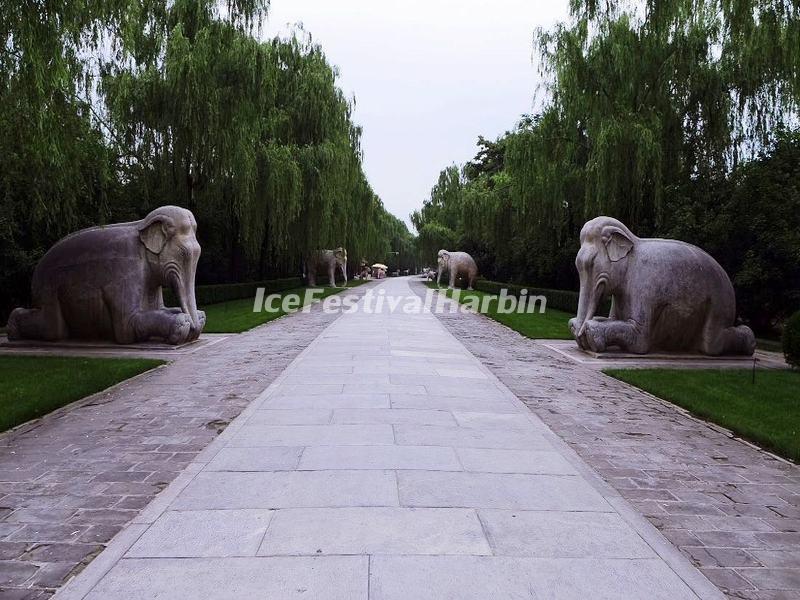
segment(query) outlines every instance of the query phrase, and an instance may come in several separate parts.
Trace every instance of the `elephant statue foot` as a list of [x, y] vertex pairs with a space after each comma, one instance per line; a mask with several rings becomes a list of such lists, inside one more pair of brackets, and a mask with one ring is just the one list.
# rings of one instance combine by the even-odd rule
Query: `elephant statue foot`
[[166, 308], [158, 310], [144, 311], [135, 315], [131, 321], [131, 326], [129, 330], [119, 332], [119, 336], [129, 343], [145, 342], [153, 338], [163, 338], [168, 344], [175, 345], [184, 344], [198, 339], [206, 320], [204, 311], [197, 311], [198, 319], [198, 326], [195, 326], [190, 316], [177, 309]]
[[9, 340], [36, 339], [47, 341], [56, 341], [67, 337], [66, 325], [61, 317], [60, 312], [56, 310], [48, 311], [36, 308], [32, 309], [16, 308], [10, 314], [7, 325]]
[[595, 317], [584, 323], [581, 329], [576, 318], [571, 319], [569, 323], [570, 329], [575, 337], [581, 349], [597, 353], [605, 352], [611, 347], [618, 347], [628, 352], [639, 354], [645, 354], [650, 351], [647, 333], [640, 324], [633, 321], [622, 321], [601, 317]]
[[755, 350], [756, 342], [751, 329], [748, 326], [738, 326], [728, 327], [718, 331], [716, 335], [712, 335], [707, 339], [704, 338], [702, 342], [702, 353], [714, 356], [723, 355], [743, 355], [748, 356], [752, 355]]

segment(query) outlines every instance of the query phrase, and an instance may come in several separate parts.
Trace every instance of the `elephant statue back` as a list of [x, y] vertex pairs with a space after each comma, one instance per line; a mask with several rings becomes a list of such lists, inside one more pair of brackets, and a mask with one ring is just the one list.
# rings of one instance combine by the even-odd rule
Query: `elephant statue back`
[[[140, 221], [88, 228], [69, 235], [55, 244], [36, 265], [32, 280], [32, 308], [16, 308], [10, 315], [8, 325], [9, 339], [56, 341], [70, 339], [108, 340], [122, 345], [158, 339], [173, 345], [197, 339], [205, 325], [205, 314], [197, 309], [195, 294], [195, 274], [201, 250], [196, 237], [196, 222], [191, 212], [177, 206], [164, 206], [153, 211]], [[163, 301], [163, 287], [170, 287], [179, 301], [180, 307], [166, 308]]]

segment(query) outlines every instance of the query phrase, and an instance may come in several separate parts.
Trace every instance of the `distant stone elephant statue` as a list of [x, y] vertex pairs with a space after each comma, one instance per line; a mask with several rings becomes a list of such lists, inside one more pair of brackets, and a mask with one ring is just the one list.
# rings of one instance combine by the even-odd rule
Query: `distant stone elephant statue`
[[[612, 345], [630, 353], [645, 354], [656, 350], [696, 352], [712, 355], [738, 354], [751, 355], [755, 348], [755, 337], [748, 326], [735, 326], [735, 299], [733, 287], [725, 271], [712, 257], [698, 247], [677, 240], [638, 238], [622, 222], [609, 217], [601, 216], [587, 222], [580, 232], [581, 247], [575, 260], [580, 279], [580, 290], [577, 316], [569, 321], [569, 326], [581, 349], [602, 352]], [[612, 300], [609, 318], [594, 316], [599, 306], [609, 295]]]
[[[196, 221], [191, 211], [175, 206], [164, 206], [154, 210], [140, 221], [88, 228], [69, 235], [55, 244], [38, 263], [32, 278], [33, 309], [17, 308], [11, 313], [8, 323], [9, 340], [26, 339], [55, 341], [73, 338], [78, 339], [110, 340], [123, 345], [157, 338], [174, 345], [197, 339], [204, 327], [205, 313], [197, 309], [195, 294], [195, 275], [201, 249], [196, 237]], [[163, 300], [162, 287], [172, 288], [180, 308], [165, 308]]]
[[438, 252], [437, 286], [440, 284], [442, 274], [445, 270], [449, 272], [449, 288], [453, 288], [459, 275], [464, 277], [467, 282], [468, 289], [472, 291], [478, 272], [477, 266], [474, 260], [468, 253], [462, 252], [451, 252], [443, 249]]
[[316, 286], [316, 279], [318, 271], [325, 270], [328, 274], [331, 287], [336, 287], [335, 278], [336, 267], [340, 268], [344, 278], [344, 285], [347, 286], [347, 253], [344, 248], [340, 247], [333, 250], [322, 250], [311, 254], [306, 261], [306, 273], [308, 281], [308, 285], [312, 287]]

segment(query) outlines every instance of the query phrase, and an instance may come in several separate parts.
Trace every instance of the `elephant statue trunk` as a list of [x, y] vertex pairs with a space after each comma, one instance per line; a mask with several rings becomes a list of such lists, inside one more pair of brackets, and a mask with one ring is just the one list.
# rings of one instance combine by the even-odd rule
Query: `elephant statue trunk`
[[[735, 299], [732, 285], [726, 273], [714, 259], [699, 248], [677, 240], [639, 238], [618, 220], [608, 217], [598, 217], [584, 224], [580, 237], [581, 246], [575, 263], [581, 279], [577, 316], [569, 321], [569, 326], [580, 348], [598, 353], [614, 346], [628, 352], [644, 354], [657, 350], [699, 352], [710, 355], [735, 354], [751, 355], [755, 348], [755, 337], [747, 326], [735, 326]], [[609, 296], [612, 301], [609, 317], [601, 317], [596, 314], [604, 299]]]
[[[190, 316], [193, 330], [200, 328], [200, 317], [198, 312], [194, 290], [196, 269], [200, 254], [200, 246], [195, 242], [184, 244], [181, 250], [184, 265], [180, 265], [177, 261], [171, 261], [164, 266], [164, 282], [172, 291], [179, 304], [182, 313]], [[185, 277], [182, 273], [186, 273]]]
[[579, 299], [578, 311], [576, 319], [578, 332], [576, 336], [580, 337], [584, 334], [587, 322], [592, 320], [595, 316], [600, 305], [604, 300], [607, 280], [598, 278], [597, 282], [591, 288], [591, 292], [584, 294], [580, 294]]

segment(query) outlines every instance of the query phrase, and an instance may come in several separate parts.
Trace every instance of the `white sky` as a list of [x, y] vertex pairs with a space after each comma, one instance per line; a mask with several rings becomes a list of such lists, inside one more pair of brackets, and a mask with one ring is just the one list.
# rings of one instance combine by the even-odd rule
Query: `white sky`
[[539, 78], [532, 57], [532, 34], [536, 26], [548, 27], [567, 17], [567, 0], [404, 0], [272, 0], [269, 21], [263, 35], [287, 34], [293, 24], [300, 23], [323, 48], [329, 61], [340, 69], [340, 87], [356, 100], [354, 120], [363, 126], [364, 169], [371, 184], [389, 211], [410, 223], [407, 216], [427, 198], [440, 170], [452, 163], [460, 164], [475, 156], [478, 134], [493, 139], [513, 126], [521, 114], [533, 111], [534, 95]]

